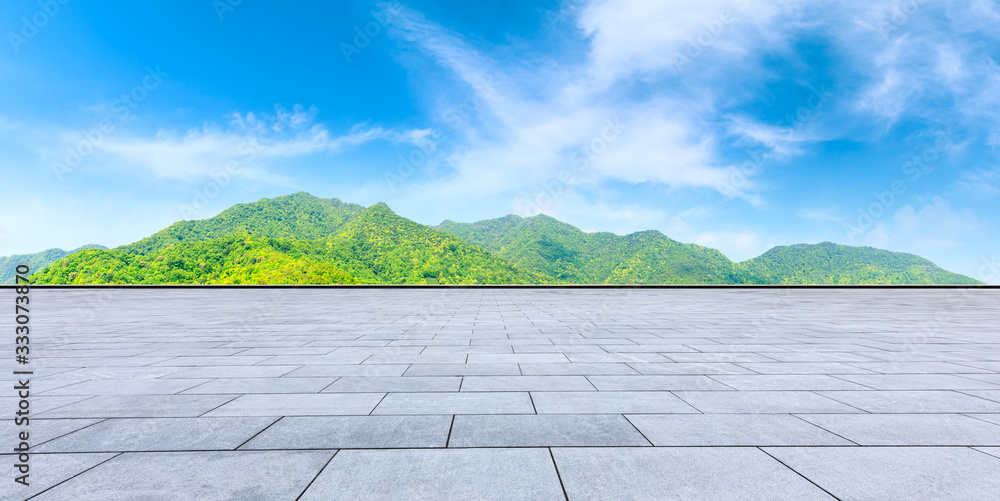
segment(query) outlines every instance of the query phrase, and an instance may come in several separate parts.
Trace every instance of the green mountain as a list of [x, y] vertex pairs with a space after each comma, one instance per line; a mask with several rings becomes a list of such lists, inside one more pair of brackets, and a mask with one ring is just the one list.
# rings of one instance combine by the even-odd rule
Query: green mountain
[[482, 249], [449, 234], [396, 215], [386, 204], [380, 203], [369, 208], [339, 228], [326, 242], [337, 263], [344, 263], [345, 269], [373, 283], [421, 283], [478, 284], [545, 283], [552, 281], [548, 277], [526, 271]]
[[501, 218], [470, 223], [443, 222], [438, 228], [484, 248], [526, 269], [550, 276], [562, 283], [625, 284], [633, 283], [688, 284], [980, 284], [976, 280], [941, 269], [929, 261], [911, 254], [898, 253], [867, 247], [850, 247], [827, 242], [776, 247], [756, 258], [740, 263], [733, 263], [718, 251], [696, 245], [679, 243], [653, 230], [622, 236], [606, 233], [586, 233], [573, 226], [544, 215], [525, 218], [509, 215]]
[[[407, 284], [437, 283], [448, 284], [931, 284], [977, 284], [974, 279], [945, 271], [917, 256], [864, 247], [851, 247], [828, 243], [777, 247], [754, 259], [735, 264], [715, 249], [677, 242], [654, 230], [621, 236], [610, 233], [589, 233], [545, 215], [524, 218], [512, 215], [474, 223], [445, 222], [432, 228], [399, 216], [382, 203], [367, 207], [299, 193], [232, 207], [210, 219], [179, 222], [143, 240], [111, 250], [89, 249], [71, 253], [47, 251], [32, 269], [56, 261], [32, 277], [35, 284], [339, 284], [362, 283]], [[16, 256], [0, 262], [13, 269], [12, 263]]]
[[86, 249], [107, 249], [98, 245], [87, 245], [71, 251], [67, 251], [56, 248], [46, 250], [38, 253], [0, 257], [0, 284], [13, 284], [16, 280], [16, 268], [20, 265], [28, 265], [31, 271], [29, 277], [57, 260], [61, 259], [70, 254]]
[[910, 254], [887, 251], [870, 247], [853, 247], [824, 242], [816, 245], [803, 244], [776, 247], [757, 257], [736, 265], [737, 272], [743, 283], [758, 284], [975, 284], [979, 282], [968, 277], [943, 270], [924, 258]]
[[37, 274], [33, 280], [35, 284], [325, 284], [357, 283], [352, 276], [335, 265], [322, 259], [324, 248], [312, 241], [258, 237], [242, 234], [237, 234], [209, 240], [173, 245], [142, 255], [125, 252], [121, 248], [110, 250], [84, 250], [59, 261]]
[[111, 250], [79, 252], [59, 261], [34, 277], [35, 284], [242, 284], [385, 283], [389, 284], [426, 283], [466, 284], [485, 283], [547, 283], [548, 277], [525, 271], [484, 250], [445, 233], [396, 215], [383, 203], [366, 208], [332, 199], [319, 199], [303, 193], [237, 206], [207, 220], [181, 222], [138, 242]]
[[565, 283], [619, 284], [661, 283], [666, 284], [690, 283], [711, 284], [732, 283], [732, 263], [719, 251], [695, 245], [676, 242], [657, 231], [647, 231], [621, 236], [610, 233], [589, 233], [545, 215], [522, 218], [513, 214], [501, 218], [468, 224], [445, 221], [437, 228], [490, 251], [523, 268], [554, 277], [557, 281]]
[[345, 203], [338, 199], [321, 199], [304, 192], [263, 200], [252, 203], [236, 205], [209, 219], [193, 221], [181, 221], [149, 237], [117, 249], [132, 254], [147, 254], [174, 244], [212, 239], [235, 234], [248, 234], [261, 237], [309, 240], [325, 238], [350, 219], [365, 211], [365, 207], [354, 204]]

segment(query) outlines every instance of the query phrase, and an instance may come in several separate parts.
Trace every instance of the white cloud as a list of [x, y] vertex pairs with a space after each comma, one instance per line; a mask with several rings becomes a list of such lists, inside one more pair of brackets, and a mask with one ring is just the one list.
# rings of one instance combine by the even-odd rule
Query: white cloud
[[699, 245], [717, 249], [727, 256], [731, 260], [737, 262], [758, 256], [770, 248], [759, 234], [749, 231], [714, 231], [700, 233], [694, 237], [693, 242]]
[[953, 248], [963, 246], [962, 242], [970, 235], [980, 230], [983, 224], [970, 208], [952, 209], [948, 201], [936, 195], [931, 201], [918, 209], [911, 205], [906, 205], [895, 211], [891, 224], [877, 223], [864, 238], [864, 244], [882, 248], [905, 248], [916, 249]]
[[1000, 168], [995, 168], [991, 170], [981, 169], [963, 171], [956, 182], [957, 187], [962, 190], [978, 195], [990, 197], [1000, 195]]
[[786, 2], [751, 0], [706, 0], [695, 2], [680, 0], [596, 0], [587, 3], [580, 13], [578, 25], [590, 38], [591, 75], [597, 80], [606, 84], [618, 79], [682, 67], [710, 51], [725, 52], [741, 55], [750, 52], [753, 48], [746, 35], [750, 33], [756, 35], [756, 44], [765, 42], [773, 31], [765, 28]]
[[[239, 164], [241, 175], [278, 184], [285, 184], [281, 176], [268, 171], [268, 167], [277, 162], [317, 154], [335, 154], [366, 143], [380, 140], [418, 145], [428, 147], [430, 130], [398, 130], [363, 124], [359, 124], [338, 136], [314, 120], [315, 111], [296, 108], [293, 112], [279, 108], [273, 114], [247, 113], [233, 113], [225, 126], [210, 124], [181, 133], [162, 129], [154, 137], [126, 136], [116, 132], [95, 143], [95, 153], [107, 155], [107, 164], [150, 173], [159, 178], [171, 178], [189, 181], [213, 175], [225, 170], [230, 161]], [[64, 142], [70, 142], [75, 135], [64, 135]]]
[[[603, 86], [596, 61], [549, 76], [542, 83], [524, 75], [526, 68], [488, 58], [472, 48], [463, 38], [425, 20], [421, 15], [408, 10], [399, 16], [397, 37], [412, 42], [457, 76], [471, 96], [449, 95], [451, 103], [473, 100], [477, 115], [456, 125], [461, 144], [445, 161], [453, 174], [432, 183], [408, 185], [408, 189], [427, 197], [427, 193], [478, 199], [499, 193], [530, 200], [545, 192], [547, 185], [560, 178], [566, 190], [582, 185], [594, 190], [609, 182], [662, 185], [677, 188], [701, 188], [758, 203], [752, 178], [733, 185], [736, 168], [716, 159], [718, 146], [703, 118], [711, 114], [711, 101], [653, 98], [639, 101], [623, 98]], [[442, 106], [439, 113], [444, 121], [454, 122], [456, 104]], [[593, 30], [605, 29], [594, 24]]]
[[802, 219], [821, 222], [840, 222], [844, 219], [838, 215], [834, 209], [826, 208], [807, 208], [796, 211], [796, 215]]

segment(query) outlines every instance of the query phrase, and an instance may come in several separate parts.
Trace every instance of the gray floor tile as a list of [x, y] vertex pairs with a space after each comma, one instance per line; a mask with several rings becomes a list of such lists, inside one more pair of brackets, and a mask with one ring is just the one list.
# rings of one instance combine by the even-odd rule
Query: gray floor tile
[[520, 367], [522, 375], [545, 376], [586, 375], [610, 375], [639, 374], [625, 363], [522, 363]]
[[872, 374], [874, 371], [864, 369], [851, 364], [836, 362], [774, 362], [768, 363], [748, 362], [746, 363], [739, 363], [740, 366], [760, 374], [771, 374], [775, 375], [784, 374], [790, 375], [799, 374], [803, 375], [810, 374], [825, 374], [829, 375], [852, 374]]
[[245, 444], [241, 449], [329, 449], [352, 448], [412, 448], [445, 447], [453, 417], [449, 415], [433, 416], [340, 416], [318, 417], [285, 417]]
[[[1000, 391], [1000, 386], [985, 382], [958, 376], [945, 374], [889, 374], [885, 375], [846, 375], [840, 376], [842, 379], [863, 385], [869, 388], [880, 390], [966, 390], [991, 389]], [[840, 388], [815, 388], [819, 390], [826, 389], [836, 390]]]
[[620, 414], [595, 415], [515, 415], [503, 416], [481, 415], [464, 415], [456, 416], [449, 443], [449, 447], [518, 447], [581, 446], [649, 446], [649, 442]]
[[320, 416], [353, 415], [368, 415], [383, 398], [384, 393], [350, 393], [328, 394], [260, 394], [240, 396], [228, 403], [209, 412], [206, 416], [220, 417], [229, 416]]
[[[36, 446], [58, 437], [89, 426], [100, 421], [99, 419], [43, 419], [37, 418], [31, 419], [29, 415], [29, 420], [27, 424], [31, 445]], [[13, 419], [5, 419], [0, 422], [0, 436], [15, 438], [20, 431], [24, 431], [25, 426], [18, 426]]]
[[505, 364], [537, 364], [560, 363], [570, 363], [569, 359], [564, 355], [559, 353], [543, 354], [538, 353], [534, 354], [514, 353], [516, 354], [468, 354], [468, 363], [472, 364], [477, 363], [488, 364], [492, 363]]
[[678, 391], [674, 393], [701, 413], [763, 414], [768, 413], [852, 413], [861, 411], [850, 406], [811, 392], [801, 391]]
[[83, 396], [106, 395], [169, 395], [178, 393], [209, 381], [208, 379], [143, 379], [137, 380], [124, 379], [120, 380], [102, 380], [85, 382], [48, 391], [44, 395], [62, 395]]
[[973, 380], [987, 382], [995, 385], [1000, 386], [1000, 374], [964, 374], [959, 377], [961, 377]]
[[236, 452], [209, 452], [131, 453], [123, 454], [39, 496], [37, 500], [128, 501], [144, 499], [188, 501], [194, 499], [207, 501], [218, 500], [295, 500], [328, 461], [334, 452], [290, 451], [272, 452], [240, 451]]
[[302, 496], [301, 501], [436, 499], [516, 500], [564, 500], [557, 474], [547, 449], [456, 449], [452, 450], [431, 450], [341, 451]]
[[763, 390], [775, 390], [782, 391], [803, 390], [807, 391], [818, 390], [865, 390], [864, 386], [826, 375], [716, 375], [711, 378], [730, 387], [740, 390], [758, 391]]
[[436, 392], [459, 391], [463, 378], [452, 376], [430, 377], [420, 377], [416, 376], [410, 377], [358, 376], [354, 377], [342, 377], [323, 391], [325, 393], [350, 392], [367, 392], [371, 393], [388, 392]]
[[630, 376], [588, 376], [589, 381], [600, 391], [647, 391], [651, 390], [658, 391], [681, 390], [709, 390], [732, 391], [734, 389], [705, 376], [669, 375], [664, 376], [658, 375], [632, 375]]
[[317, 393], [334, 382], [337, 378], [230, 378], [228, 379], [216, 379], [181, 392], [183, 394], [240, 394], [271, 393], [278, 394], [307, 393]]
[[822, 415], [801, 415], [803, 419], [861, 445], [887, 446], [892, 445], [951, 445], [955, 446], [1000, 445], [1000, 425], [983, 422], [970, 417], [952, 414], [926, 414], [908, 415], [904, 414]]
[[245, 417], [226, 418], [163, 418], [109, 419], [37, 447], [38, 452], [94, 452], [214, 450], [233, 450], [275, 421], [275, 418]]
[[1000, 402], [994, 402], [973, 396], [951, 391], [932, 391], [844, 391], [820, 392], [820, 394], [871, 413], [1000, 413]]
[[841, 499], [932, 501], [947, 499], [968, 501], [995, 500], [1000, 488], [1000, 459], [994, 461], [978, 452], [968, 448], [829, 447], [825, 448], [770, 448], [765, 450], [796, 471]]
[[627, 364], [641, 374], [648, 375], [699, 375], [744, 374], [753, 374], [752, 371], [734, 364], [728, 363], [691, 363], [670, 362], [666, 363], [633, 363]]
[[455, 393], [389, 393], [371, 414], [375, 415], [457, 414], [535, 414], [528, 392], [457, 392]]
[[405, 365], [305, 365], [286, 374], [285, 377], [295, 378], [302, 377], [335, 377], [358, 376], [401, 376], [411, 366]]
[[520, 375], [521, 373], [517, 364], [430, 364], [416, 365], [410, 365], [404, 375], [405, 377], [422, 376], [478, 376], [501, 375]]
[[220, 366], [250, 366], [266, 360], [273, 357], [269, 356], [253, 356], [232, 355], [228, 356], [208, 356], [178, 357], [159, 362], [152, 364], [153, 366], [174, 367], [197, 367]]
[[585, 376], [466, 376], [462, 384], [461, 391], [466, 392], [495, 391], [597, 391]]
[[699, 412], [669, 392], [652, 391], [628, 392], [531, 392], [537, 414], [596, 414], [619, 413], [694, 413]]
[[106, 396], [102, 395], [90, 398], [46, 412], [40, 413], [39, 417], [50, 418], [115, 418], [138, 417], [197, 417], [233, 399], [233, 395], [144, 395]]
[[754, 362], [774, 362], [774, 357], [751, 353], [670, 353], [664, 355], [670, 361], [680, 363], [731, 363]]
[[657, 353], [607, 353], [600, 349], [597, 353], [566, 353], [566, 357], [573, 363], [623, 363], [638, 362], [642, 363], [661, 362], [671, 362], [667, 357]]
[[751, 448], [559, 448], [552, 451], [569, 499], [576, 500], [675, 500], [682, 501], [719, 500], [758, 500], [762, 501], [783, 500], [832, 500], [830, 496], [759, 450]]
[[970, 416], [980, 420], [1000, 425], [1000, 414], [970, 414]]
[[646, 415], [626, 416], [653, 445], [660, 446], [806, 446], [855, 445], [849, 441], [793, 416], [780, 414], [739, 415], [727, 414], [685, 415]]
[[247, 378], [280, 377], [300, 367], [299, 365], [287, 366], [269, 366], [258, 365], [254, 366], [211, 366], [188, 368], [175, 371], [163, 376], [163, 378], [194, 379], [237, 378]]
[[373, 355], [363, 361], [363, 365], [399, 365], [422, 364], [437, 364], [441, 363], [456, 364], [462, 364], [467, 362], [468, 354], [456, 353], [454, 354], [387, 354]]
[[8, 487], [0, 490], [0, 501], [24, 500], [56, 485], [84, 471], [112, 458], [114, 454], [36, 454], [32, 455], [29, 461], [30, 466], [27, 481], [30, 485], [26, 486], [14, 482], [16, 469], [12, 467], [16, 462], [13, 455], [0, 455], [9, 476], [4, 482]]
[[1000, 390], [964, 390], [960, 392], [969, 395], [996, 402], [1000, 402]]
[[945, 362], [851, 362], [850, 365], [874, 372], [885, 374], [969, 374], [991, 372], [984, 368], [976, 368], [977, 363], [961, 364]]

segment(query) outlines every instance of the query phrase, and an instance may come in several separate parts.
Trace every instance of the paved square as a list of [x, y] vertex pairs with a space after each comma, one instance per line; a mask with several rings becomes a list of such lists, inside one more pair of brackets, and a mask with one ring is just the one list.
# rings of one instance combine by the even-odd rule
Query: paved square
[[[1000, 471], [1000, 289], [562, 288], [236, 288], [32, 289], [32, 487], [0, 490], [2, 499], [80, 500], [85, 499], [648, 499], [653, 500], [998, 499]], [[12, 411], [18, 401], [10, 391], [0, 396], [0, 404]], [[16, 427], [4, 422], [0, 427], [10, 441]]]

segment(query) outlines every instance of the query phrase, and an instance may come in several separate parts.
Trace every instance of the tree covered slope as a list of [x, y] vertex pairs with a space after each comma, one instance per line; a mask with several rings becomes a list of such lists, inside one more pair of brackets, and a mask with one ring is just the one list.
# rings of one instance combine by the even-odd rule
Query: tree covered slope
[[248, 234], [262, 237], [307, 240], [325, 238], [350, 219], [365, 211], [365, 207], [354, 204], [345, 203], [338, 199], [322, 199], [303, 192], [295, 194], [262, 200], [252, 203], [236, 205], [209, 219], [193, 221], [181, 221], [151, 236], [129, 245], [117, 248], [123, 252], [134, 254], [147, 254], [174, 244], [212, 239], [235, 234]]
[[737, 264], [737, 273], [743, 283], [756, 284], [975, 284], [979, 282], [968, 277], [943, 270], [924, 258], [910, 254], [887, 251], [870, 247], [853, 247], [824, 242], [815, 245], [804, 244], [775, 247], [759, 257]]
[[677, 242], [656, 231], [646, 231], [620, 236], [609, 233], [586, 233], [573, 226], [544, 215], [526, 218], [510, 215], [501, 218], [470, 223], [443, 222], [438, 228], [484, 248], [526, 269], [550, 276], [562, 283], [619, 284], [974, 284], [981, 283], [965, 276], [949, 272], [918, 256], [865, 247], [850, 247], [827, 242], [777, 247], [756, 258], [736, 264], [714, 249]]
[[231, 235], [217, 239], [171, 245], [146, 255], [131, 254], [118, 249], [108, 250], [87, 250], [76, 253], [46, 268], [32, 280], [37, 284], [326, 284], [357, 283], [354, 278], [334, 264], [322, 260], [323, 249], [314, 242], [239, 235]]
[[439, 283], [449, 284], [976, 284], [974, 279], [945, 271], [917, 256], [864, 247], [850, 247], [828, 243], [777, 247], [754, 259], [735, 264], [717, 250], [675, 241], [657, 231], [645, 231], [623, 236], [607, 233], [589, 233], [545, 215], [524, 218], [512, 215], [474, 223], [445, 222], [437, 227], [425, 226], [398, 215], [382, 203], [367, 207], [300, 193], [233, 207], [212, 218], [198, 221], [182, 221], [136, 243], [110, 250], [90, 249], [63, 256], [59, 250], [43, 252], [33, 270], [59, 259], [32, 278], [38, 284], [336, 284], [346, 283], [405, 284]]
[[80, 250], [89, 249], [107, 249], [98, 245], [87, 245], [71, 251], [67, 251], [56, 248], [50, 249], [34, 254], [16, 255], [5, 257], [0, 257], [0, 284], [13, 284], [16, 280], [16, 268], [20, 265], [28, 265], [30, 270], [29, 276], [34, 274], [54, 262]]
[[[338, 201], [333, 205], [305, 194], [263, 201], [262, 207], [237, 206], [249, 221], [235, 221], [232, 209], [208, 220], [179, 223], [137, 243], [111, 250], [79, 252], [60, 260], [37, 275], [33, 282], [40, 284], [314, 284], [366, 283], [409, 284], [417, 283], [482, 284], [546, 283], [549, 278], [523, 270], [484, 250], [445, 233], [396, 215], [384, 204], [358, 209]], [[284, 222], [284, 228], [270, 224], [267, 214], [278, 214]], [[271, 238], [272, 234], [292, 234], [315, 238]], [[311, 209], [300, 215], [294, 209], [303, 207]]]
[[731, 282], [732, 264], [724, 255], [715, 250], [691, 244], [683, 244], [670, 239], [658, 231], [647, 231], [621, 236], [610, 233], [586, 233], [573, 226], [545, 215], [539, 215], [527, 218], [510, 215], [502, 218], [468, 224], [445, 221], [438, 228], [484, 248], [524, 268], [550, 276], [563, 283], [616, 284], [662, 283], [667, 284], [687, 283], [718, 284]]

